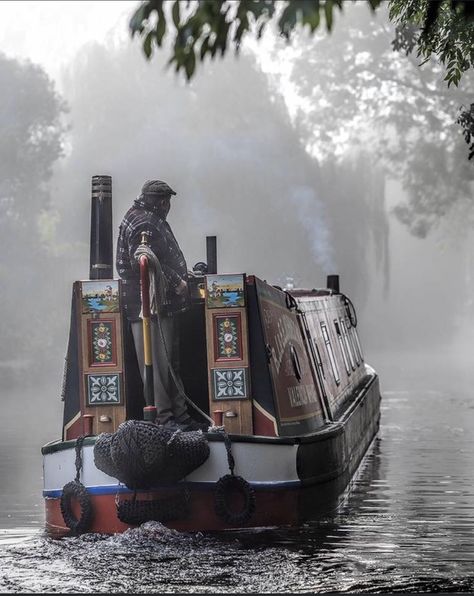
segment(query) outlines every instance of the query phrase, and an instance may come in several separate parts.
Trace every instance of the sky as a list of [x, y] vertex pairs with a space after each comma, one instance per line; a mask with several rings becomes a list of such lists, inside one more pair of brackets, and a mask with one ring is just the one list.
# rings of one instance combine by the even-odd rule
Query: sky
[[99, 0], [36, 1], [28, 0], [23, 1], [3, 0], [0, 4], [0, 50], [8, 56], [17, 58], [28, 59], [34, 55], [34, 61], [42, 66], [50, 76], [58, 82], [61, 70], [76, 54], [85, 43], [102, 40], [106, 38], [118, 41], [128, 36], [128, 19], [139, 2], [135, 1]]
[[[113, 42], [117, 44], [130, 39], [128, 28], [129, 19], [140, 2], [135, 0], [3, 0], [0, 3], [0, 51], [8, 56], [21, 59], [32, 59], [43, 68], [54, 81], [59, 92], [64, 91], [62, 74], [83, 46], [91, 42]], [[287, 81], [292, 53], [290, 46], [283, 60], [275, 61], [272, 54], [273, 40], [272, 36], [265, 34], [258, 43], [250, 37], [245, 40], [245, 45], [256, 51], [262, 69], [269, 73], [278, 73], [290, 115], [294, 114], [297, 105], [301, 105], [292, 85]]]

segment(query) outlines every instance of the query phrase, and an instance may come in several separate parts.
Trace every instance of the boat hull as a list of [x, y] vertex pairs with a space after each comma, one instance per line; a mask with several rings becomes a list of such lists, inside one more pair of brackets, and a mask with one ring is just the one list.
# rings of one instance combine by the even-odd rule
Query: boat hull
[[[235, 474], [245, 479], [255, 497], [255, 505], [252, 515], [242, 523], [224, 519], [216, 510], [216, 489], [218, 480], [229, 473], [226, 448], [221, 433], [208, 433], [210, 452], [209, 458], [182, 482], [158, 485], [151, 490], [137, 492], [136, 498], [140, 501], [178, 502], [186, 494], [186, 506], [171, 519], [164, 519], [163, 523], [170, 528], [186, 531], [217, 531], [243, 527], [294, 526], [325, 515], [338, 506], [342, 494], [378, 431], [380, 412], [380, 394], [378, 376], [367, 366], [368, 373], [361, 387], [351, 400], [340, 419], [323, 430], [300, 437], [287, 438], [232, 436], [232, 454], [235, 461]], [[135, 524], [121, 522], [117, 515], [117, 504], [134, 499], [134, 493], [95, 467], [93, 455], [94, 438], [86, 438], [82, 450], [82, 466], [80, 479], [87, 490], [92, 509], [92, 518], [87, 531], [108, 534], [121, 533]], [[45, 511], [46, 515], [46, 530], [51, 536], [60, 537], [70, 533], [70, 528], [65, 523], [60, 505], [62, 488], [75, 477], [75, 440], [48, 444], [43, 449]], [[71, 503], [72, 510], [77, 518], [81, 513], [79, 504], [73, 499]], [[238, 500], [234, 504], [238, 509], [241, 505]]]

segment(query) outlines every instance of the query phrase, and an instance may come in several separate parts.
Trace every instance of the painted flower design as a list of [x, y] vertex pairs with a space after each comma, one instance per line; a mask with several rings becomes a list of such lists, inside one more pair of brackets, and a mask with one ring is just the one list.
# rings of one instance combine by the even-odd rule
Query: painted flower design
[[219, 321], [218, 326], [218, 342], [219, 356], [223, 357], [238, 357], [240, 356], [238, 344], [238, 333], [236, 319], [234, 318], [227, 317], [224, 319]]
[[111, 323], [105, 323], [101, 322], [98, 324], [93, 324], [92, 346], [93, 352], [93, 362], [102, 364], [111, 363], [113, 359], [112, 342], [112, 327]]

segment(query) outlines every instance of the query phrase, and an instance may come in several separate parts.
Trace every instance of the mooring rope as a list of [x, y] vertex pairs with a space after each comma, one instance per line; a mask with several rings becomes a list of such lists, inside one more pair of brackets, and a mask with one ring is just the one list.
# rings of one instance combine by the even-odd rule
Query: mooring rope
[[78, 482], [80, 481], [80, 475], [82, 468], [83, 463], [82, 458], [82, 453], [83, 443], [85, 439], [88, 435], [82, 435], [76, 439], [75, 450], [76, 454], [75, 463], [76, 472], [75, 481]]
[[235, 461], [231, 451], [231, 442], [230, 438], [227, 433], [223, 430], [224, 442], [226, 448], [228, 465], [231, 475], [234, 476]]

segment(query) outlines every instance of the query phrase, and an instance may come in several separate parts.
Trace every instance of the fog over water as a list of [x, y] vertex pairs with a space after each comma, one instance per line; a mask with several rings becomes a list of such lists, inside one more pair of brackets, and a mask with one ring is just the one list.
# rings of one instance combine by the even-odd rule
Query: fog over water
[[[474, 364], [474, 334], [472, 208], [462, 201], [443, 216], [424, 239], [413, 234], [392, 209], [407, 200], [406, 186], [370, 154], [370, 145], [354, 146], [332, 158], [308, 150], [319, 124], [316, 116], [311, 127], [295, 106], [295, 79], [302, 94], [313, 73], [300, 56], [293, 80], [287, 74], [287, 60], [298, 53], [285, 52], [283, 43], [267, 38], [261, 47], [248, 44], [237, 59], [231, 55], [205, 64], [189, 85], [165, 67], [167, 56], [159, 54], [148, 64], [136, 42], [129, 39], [125, 24], [136, 2], [8, 2], [0, 3], [0, 22], [12, 18], [13, 25], [0, 25], [0, 293], [2, 309], [0, 361], [1, 463], [0, 548], [42, 529], [41, 445], [61, 436], [62, 406], [60, 392], [68, 336], [72, 282], [89, 276], [90, 193], [92, 175], [112, 175], [113, 195], [114, 247], [119, 222], [147, 178], [162, 178], [176, 190], [169, 219], [190, 267], [206, 258], [206, 235], [217, 235], [218, 272], [253, 274], [281, 286], [291, 277], [298, 287], [325, 287], [327, 274], [340, 274], [341, 290], [351, 298], [358, 312], [360, 334], [366, 361], [380, 373], [382, 395], [388, 394], [382, 410], [381, 451], [372, 453], [369, 463], [380, 462], [379, 478], [363, 475], [342, 524], [333, 527], [342, 555], [356, 528], [368, 513], [357, 509], [373, 490], [386, 504], [376, 513], [384, 533], [396, 533], [384, 543], [398, 543], [415, 553], [418, 534], [397, 535], [406, 518], [413, 520], [420, 506], [402, 472], [411, 454], [403, 441], [422, 441], [424, 459], [412, 468], [419, 473], [425, 461], [432, 477], [419, 480], [421, 497], [450, 472], [458, 480], [472, 464], [472, 387]], [[364, 540], [374, 566], [354, 559], [342, 569], [342, 583], [317, 583], [316, 571], [326, 572], [341, 562], [334, 550], [329, 560], [318, 548], [333, 536], [319, 528], [315, 534], [269, 538], [269, 560], [279, 567], [286, 539], [295, 558], [286, 560], [291, 578], [300, 564], [313, 579], [297, 584], [295, 591], [355, 588], [363, 567], [381, 578], [390, 566], [386, 554], [378, 558]], [[256, 580], [250, 558], [243, 557], [241, 571], [230, 568], [220, 559], [220, 581], [204, 573], [196, 588], [184, 571], [180, 588], [263, 591], [276, 585]], [[468, 577], [474, 551], [472, 531], [453, 522], [444, 529], [459, 546], [452, 556], [459, 566], [459, 576]], [[0, 579], [0, 590], [45, 589], [30, 567], [30, 586], [21, 583], [14, 558], [26, 554], [21, 550], [3, 556], [12, 573]], [[388, 25], [382, 9], [375, 18], [366, 7], [347, 6], [335, 25], [339, 35], [371, 17]], [[443, 576], [441, 549], [431, 548], [427, 567], [402, 574], [406, 586], [406, 577], [453, 577], [453, 566]], [[191, 556], [196, 548], [205, 561], [220, 550], [214, 545], [174, 541], [168, 557]], [[466, 479], [458, 492], [460, 508], [472, 522], [474, 507], [472, 487]], [[239, 546], [227, 545], [229, 562], [241, 555], [237, 548], [263, 550], [266, 543], [247, 536]], [[433, 510], [426, 527], [429, 542], [437, 517], [447, 516], [444, 506]], [[358, 105], [335, 106], [334, 118], [354, 111], [354, 121], [361, 117]], [[143, 591], [165, 588], [165, 576], [157, 583], [145, 576]], [[44, 546], [46, 557], [61, 557], [59, 546]], [[33, 76], [25, 60], [38, 65], [44, 74]], [[126, 582], [107, 586], [112, 591], [132, 589]], [[70, 591], [81, 591], [81, 577], [76, 575]], [[293, 591], [281, 573], [277, 579], [284, 590]], [[336, 39], [325, 50], [338, 53]], [[311, 567], [308, 548], [320, 567]], [[435, 432], [446, 449], [436, 449]], [[382, 495], [388, 477], [395, 483]], [[346, 74], [335, 70], [338, 85]], [[400, 525], [384, 525], [395, 516]], [[109, 542], [98, 553], [116, 548]], [[375, 579], [366, 589], [381, 588]], [[374, 541], [383, 542], [373, 526]], [[394, 584], [400, 579], [390, 567]], [[408, 562], [398, 555], [400, 568]], [[418, 177], [414, 165], [409, 176]], [[97, 589], [93, 579], [86, 586]], [[133, 538], [125, 547], [133, 550]]]

